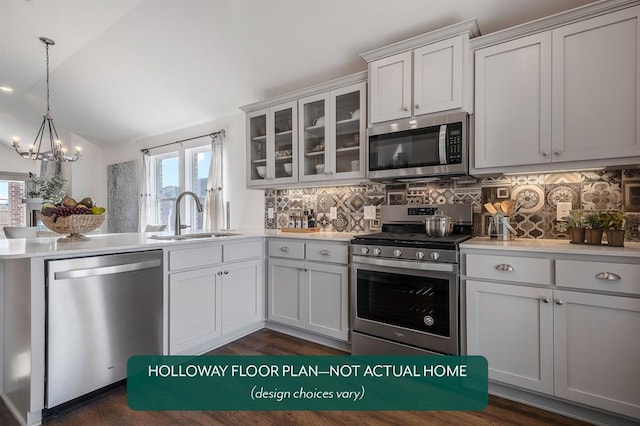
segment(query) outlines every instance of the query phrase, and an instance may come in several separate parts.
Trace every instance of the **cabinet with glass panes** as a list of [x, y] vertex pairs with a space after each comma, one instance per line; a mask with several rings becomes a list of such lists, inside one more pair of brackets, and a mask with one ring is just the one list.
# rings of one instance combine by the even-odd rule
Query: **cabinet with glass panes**
[[272, 107], [254, 111], [247, 114], [247, 131], [248, 139], [247, 154], [248, 158], [247, 171], [247, 187], [265, 187], [280, 184], [297, 182], [297, 101], [285, 103]]
[[288, 187], [315, 182], [337, 184], [357, 182], [365, 178], [366, 79], [367, 73], [361, 72], [249, 105], [240, 108], [246, 113], [247, 133], [247, 187], [256, 188]]
[[357, 178], [364, 178], [364, 153], [363, 144], [365, 119], [364, 121], [366, 83], [361, 82], [303, 98], [299, 100], [300, 118], [300, 126], [299, 135], [300, 145], [299, 162], [300, 166], [299, 177], [300, 182], [352, 179]]

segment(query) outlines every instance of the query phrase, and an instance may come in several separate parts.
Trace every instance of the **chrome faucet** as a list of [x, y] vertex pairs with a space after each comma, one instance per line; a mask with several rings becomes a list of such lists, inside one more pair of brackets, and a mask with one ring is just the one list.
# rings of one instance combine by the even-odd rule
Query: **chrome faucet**
[[180, 203], [182, 199], [185, 195], [190, 195], [194, 198], [196, 203], [196, 207], [199, 213], [203, 212], [203, 207], [197, 195], [190, 191], [184, 191], [176, 197], [175, 212], [175, 235], [180, 235], [182, 229], [188, 227], [181, 224], [180, 213]]

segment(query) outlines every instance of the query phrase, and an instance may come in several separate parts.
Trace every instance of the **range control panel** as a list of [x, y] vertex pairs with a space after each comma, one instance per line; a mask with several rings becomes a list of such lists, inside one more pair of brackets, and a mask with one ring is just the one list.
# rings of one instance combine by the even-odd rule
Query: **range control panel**
[[410, 216], [427, 216], [434, 215], [437, 211], [439, 209], [432, 207], [410, 207], [408, 208], [407, 209], [407, 215]]

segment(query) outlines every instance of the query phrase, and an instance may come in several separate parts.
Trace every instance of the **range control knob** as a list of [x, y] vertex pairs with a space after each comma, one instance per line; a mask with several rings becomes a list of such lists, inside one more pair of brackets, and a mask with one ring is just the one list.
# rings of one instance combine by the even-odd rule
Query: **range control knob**
[[433, 260], [438, 260], [440, 258], [440, 254], [437, 252], [433, 252], [430, 254], [430, 258]]
[[395, 249], [393, 253], [395, 257], [400, 257], [402, 255], [402, 251], [399, 249]]
[[425, 256], [424, 252], [420, 251], [417, 251], [416, 254], [416, 258], [420, 260], [423, 260]]
[[362, 247], [361, 249], [361, 253], [364, 254], [368, 254], [370, 250], [369, 251], [369, 247]]
[[381, 253], [381, 249], [379, 248], [374, 248], [373, 253], [374, 255], [379, 256]]

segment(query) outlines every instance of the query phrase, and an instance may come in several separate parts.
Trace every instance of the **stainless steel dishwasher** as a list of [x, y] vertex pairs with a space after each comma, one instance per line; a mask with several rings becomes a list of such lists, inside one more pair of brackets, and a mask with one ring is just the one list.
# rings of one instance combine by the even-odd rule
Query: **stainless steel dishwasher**
[[47, 261], [47, 354], [46, 407], [51, 408], [126, 378], [127, 359], [133, 355], [153, 355], [162, 353], [162, 251], [157, 251], [141, 252]]

